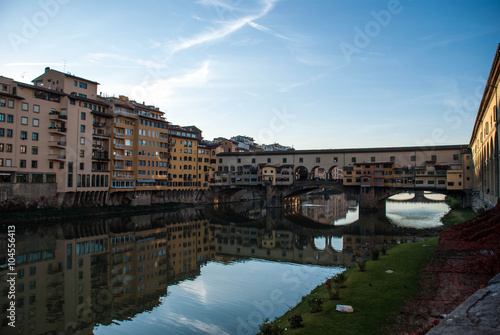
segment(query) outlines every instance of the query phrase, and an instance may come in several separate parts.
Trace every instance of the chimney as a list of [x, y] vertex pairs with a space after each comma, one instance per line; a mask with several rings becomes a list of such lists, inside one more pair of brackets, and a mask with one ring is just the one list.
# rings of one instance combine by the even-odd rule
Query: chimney
[[50, 67], [46, 67], [45, 70], [45, 72], [48, 72], [50, 69]]

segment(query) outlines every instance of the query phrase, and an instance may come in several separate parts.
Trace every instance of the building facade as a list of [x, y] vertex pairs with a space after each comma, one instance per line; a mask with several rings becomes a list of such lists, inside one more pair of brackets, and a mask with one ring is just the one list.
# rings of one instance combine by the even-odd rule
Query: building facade
[[488, 208], [494, 206], [497, 202], [500, 194], [499, 155], [499, 139], [498, 120], [499, 116], [498, 107], [498, 87], [500, 83], [499, 75], [500, 69], [500, 43], [495, 54], [494, 60], [485, 87], [475, 122], [470, 142], [474, 163], [474, 187], [476, 198], [479, 202], [478, 206]]

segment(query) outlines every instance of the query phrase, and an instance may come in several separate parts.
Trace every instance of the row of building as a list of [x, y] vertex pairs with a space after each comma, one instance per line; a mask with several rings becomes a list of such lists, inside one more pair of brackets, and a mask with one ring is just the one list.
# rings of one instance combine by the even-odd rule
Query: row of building
[[[179, 126], [167, 121], [164, 112], [157, 107], [134, 101], [125, 96], [105, 97], [98, 93], [98, 83], [93, 81], [51, 69], [47, 67], [42, 75], [34, 79], [30, 85], [0, 76], [0, 201], [7, 203], [20, 198], [37, 199], [36, 206], [86, 205], [122, 203], [126, 201], [140, 203], [141, 197], [145, 196], [146, 202], [150, 203], [152, 194], [169, 201], [184, 197], [192, 197], [192, 190], [205, 190], [214, 183], [214, 176], [216, 169], [216, 155], [221, 152], [241, 152], [271, 150], [287, 150], [292, 148], [277, 145], [265, 146], [256, 144], [251, 137], [237, 136], [230, 139], [220, 138], [210, 141], [204, 141], [201, 130], [194, 126]], [[165, 196], [165, 190], [171, 191]]]

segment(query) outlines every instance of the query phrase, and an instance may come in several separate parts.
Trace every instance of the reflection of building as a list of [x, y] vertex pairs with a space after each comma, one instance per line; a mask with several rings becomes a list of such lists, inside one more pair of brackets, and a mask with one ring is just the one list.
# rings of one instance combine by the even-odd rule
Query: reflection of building
[[[17, 232], [16, 237], [16, 322], [15, 333], [25, 334], [74, 333], [78, 331], [89, 334], [97, 324], [108, 325], [117, 320], [125, 320], [160, 305], [160, 297], [167, 295], [167, 286], [188, 277], [192, 278], [200, 274], [200, 266], [215, 257], [213, 232], [208, 224], [208, 220], [183, 218], [177, 213], [158, 213], [158, 214], [118, 219], [99, 220], [77, 224], [56, 225], [50, 228], [42, 227], [37, 234]], [[8, 329], [7, 325], [9, 284], [6, 280], [8, 271], [5, 265], [0, 268], [2, 300], [2, 329]], [[2, 235], [1, 250], [7, 250], [6, 244], [7, 238]], [[0, 258], [1, 264], [6, 264], [6, 257], [4, 253]]]
[[298, 207], [301, 214], [317, 222], [325, 224], [334, 224], [335, 221], [346, 217], [348, 207], [346, 194], [329, 194], [327, 199], [322, 195], [309, 195], [301, 199], [301, 203], [309, 205], [310, 206], [302, 206]]

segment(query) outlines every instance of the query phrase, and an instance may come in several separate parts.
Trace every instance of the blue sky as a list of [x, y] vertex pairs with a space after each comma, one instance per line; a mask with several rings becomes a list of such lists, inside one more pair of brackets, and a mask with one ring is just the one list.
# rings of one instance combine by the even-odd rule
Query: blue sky
[[299, 149], [372, 147], [454, 144], [468, 144], [481, 97], [500, 38], [500, 1], [424, 0], [420, 1], [252, 0], [87, 1], [63, 0], [14, 1], [0, 0], [0, 25], [1, 31], [0, 74], [26, 83], [43, 73], [46, 66], [99, 82], [101, 93], [109, 95], [128, 95], [131, 99], [159, 106], [173, 124], [199, 126], [208, 140], [219, 136], [247, 135], [262, 143], [278, 142]]

